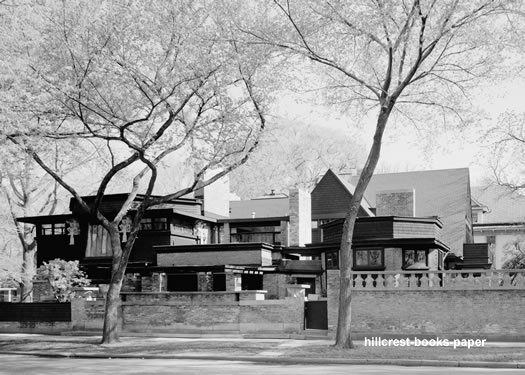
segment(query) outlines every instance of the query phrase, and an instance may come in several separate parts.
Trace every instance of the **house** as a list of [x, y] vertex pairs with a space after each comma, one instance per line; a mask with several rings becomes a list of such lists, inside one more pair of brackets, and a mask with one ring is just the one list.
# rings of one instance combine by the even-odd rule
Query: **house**
[[[106, 232], [99, 223], [93, 222], [80, 208], [75, 199], [71, 199], [68, 214], [18, 218], [20, 222], [34, 224], [37, 244], [37, 265], [58, 258], [66, 260], [78, 260], [94, 283], [105, 283], [109, 280], [112, 250]], [[129, 259], [128, 272], [135, 272], [143, 274], [157, 261], [151, 247], [166, 245], [192, 245], [218, 242], [220, 226], [216, 218], [203, 215], [202, 201], [194, 198], [178, 198], [146, 212], [140, 224], [140, 232]], [[127, 197], [126, 194], [105, 195], [98, 209], [109, 218], [114, 217]], [[124, 243], [129, 232], [129, 223], [134, 213], [133, 207], [120, 225], [121, 238]], [[95, 196], [82, 197], [88, 205], [93, 204]], [[136, 195], [135, 205], [143, 199], [143, 195]]]
[[[287, 194], [272, 194], [243, 201], [229, 201], [229, 186], [223, 183], [197, 191], [194, 197], [178, 198], [159, 206], [148, 209], [141, 223], [139, 235], [130, 256], [124, 289], [129, 291], [150, 290], [187, 291], [268, 290], [267, 298], [283, 298], [288, 284], [310, 285], [307, 293], [312, 297], [326, 295], [326, 270], [338, 268], [340, 243], [345, 212], [354, 190], [355, 176], [337, 175], [329, 169], [311, 193], [296, 188]], [[397, 173], [373, 176], [362, 203], [353, 238], [354, 270], [437, 270], [446, 268], [446, 259], [454, 259], [458, 266], [464, 265], [463, 252], [469, 253], [472, 239], [471, 204], [468, 169]], [[95, 284], [106, 284], [110, 278], [111, 251], [106, 233], [99, 224], [90, 220], [72, 198], [68, 214], [19, 218], [19, 222], [34, 223], [38, 247], [37, 258], [38, 265], [55, 258], [78, 261]], [[111, 194], [104, 197], [100, 210], [111, 219], [126, 198], [127, 194]], [[122, 242], [126, 240], [134, 210], [133, 206], [120, 225]], [[476, 261], [471, 265], [482, 269], [484, 264]], [[95, 197], [83, 197], [89, 206]], [[139, 203], [144, 196], [138, 195], [134, 204]]]
[[[488, 257], [479, 254], [479, 248], [483, 253], [483, 245], [472, 246], [473, 239], [471, 199], [469, 172], [467, 168], [379, 174], [373, 176], [366, 190], [354, 232], [353, 242], [354, 260], [353, 270], [443, 269], [448, 266], [485, 268], [489, 267]], [[314, 242], [310, 248], [317, 249], [325, 255], [327, 267], [334, 263], [342, 233], [343, 218], [358, 180], [356, 175], [337, 175], [330, 169], [321, 179], [312, 192], [312, 235]], [[475, 260], [469, 261], [472, 256]]]
[[515, 194], [511, 194], [506, 188], [498, 186], [472, 188], [475, 199], [476, 205], [473, 205], [473, 214], [474, 222], [473, 226], [475, 242], [488, 243], [495, 268], [500, 269], [504, 267], [506, 261], [510, 259], [518, 250], [524, 248], [525, 236], [525, 197]]
[[[298, 246], [310, 242], [310, 197], [308, 193], [297, 190], [288, 195], [277, 197], [273, 196], [233, 203], [226, 213], [223, 208], [228, 206], [229, 195], [224, 191], [218, 195], [216, 190], [206, 189], [196, 192], [196, 198], [179, 198], [147, 210], [140, 224], [140, 231], [129, 258], [123, 290], [138, 290], [151, 287], [153, 275], [163, 275], [161, 280], [155, 280], [166, 291], [205, 291], [248, 290], [269, 289], [272, 297], [283, 296], [286, 280], [290, 280], [289, 274], [299, 271], [305, 273], [320, 272], [320, 262], [314, 262], [316, 267], [312, 267], [311, 262], [304, 268], [302, 263], [292, 263], [299, 257], [283, 253], [282, 249], [291, 245]], [[99, 223], [93, 222], [81, 209], [75, 199], [71, 199], [68, 214], [18, 218], [20, 222], [34, 224], [37, 244], [37, 265], [59, 257], [66, 260], [78, 260], [94, 284], [108, 284], [110, 276], [112, 250], [106, 232]], [[114, 217], [126, 198], [127, 194], [112, 194], [104, 196], [99, 210], [109, 218]], [[123, 219], [120, 228], [122, 242], [126, 241], [135, 206], [145, 197], [137, 195], [131, 209]], [[95, 197], [86, 195], [83, 200], [89, 205], [93, 204]], [[262, 278], [266, 274], [266, 283]], [[224, 190], [223, 183], [219, 189]]]

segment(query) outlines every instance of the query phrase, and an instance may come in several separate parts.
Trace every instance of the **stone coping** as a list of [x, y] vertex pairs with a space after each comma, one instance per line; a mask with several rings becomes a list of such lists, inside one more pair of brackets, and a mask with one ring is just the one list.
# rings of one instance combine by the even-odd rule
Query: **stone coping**
[[239, 294], [265, 294], [268, 292], [265, 290], [243, 290], [241, 291], [205, 291], [183, 292], [168, 292], [170, 291], [162, 292], [122, 292], [119, 294], [132, 295], [165, 295], [163, 294], [172, 295], [216, 295]]

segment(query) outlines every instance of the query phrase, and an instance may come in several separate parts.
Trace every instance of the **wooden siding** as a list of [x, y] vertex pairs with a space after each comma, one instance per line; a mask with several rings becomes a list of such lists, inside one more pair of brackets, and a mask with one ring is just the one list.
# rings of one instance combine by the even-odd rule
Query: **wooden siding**
[[68, 235], [49, 235], [47, 236], [37, 236], [37, 266], [43, 265], [43, 262], [48, 262], [57, 258], [69, 261], [76, 260], [84, 259], [84, 251], [85, 245], [80, 236], [75, 236], [75, 245], [70, 245], [70, 239]]
[[[354, 234], [354, 240], [382, 239], [425, 238], [434, 238], [439, 239], [441, 231], [438, 225], [432, 221], [426, 222], [419, 222], [408, 219], [406, 220], [397, 220], [392, 217], [377, 217], [373, 219], [357, 219]], [[335, 243], [341, 240], [343, 224], [343, 219], [332, 222], [323, 226], [323, 242], [328, 243]]]
[[[349, 206], [352, 195], [341, 182], [337, 176], [330, 170], [328, 171], [319, 182], [313, 190], [311, 194], [311, 200], [312, 220], [327, 218], [335, 218], [344, 217]], [[369, 216], [360, 208], [359, 215], [362, 216]]]
[[153, 250], [153, 246], [170, 246], [172, 237], [169, 231], [155, 231], [149, 232], [145, 231], [141, 231], [133, 247], [130, 257], [130, 261], [141, 262], [150, 262], [154, 263], [156, 260], [156, 255]]
[[393, 226], [393, 238], [435, 238], [440, 239], [440, 233], [439, 229], [436, 225], [427, 223], [408, 222], [398, 221], [394, 221]]

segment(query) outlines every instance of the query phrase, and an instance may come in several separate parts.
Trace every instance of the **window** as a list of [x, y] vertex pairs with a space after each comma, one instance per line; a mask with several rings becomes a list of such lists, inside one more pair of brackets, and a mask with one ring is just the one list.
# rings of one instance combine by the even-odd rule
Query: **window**
[[59, 235], [63, 235], [67, 234], [66, 228], [66, 224], [64, 223], [53, 223], [51, 224], [42, 224], [41, 231], [41, 235], [44, 236]]
[[168, 230], [168, 225], [167, 218], [163, 217], [157, 217], [153, 218], [143, 218], [140, 223], [140, 230], [147, 231], [161, 231]]
[[421, 250], [403, 249], [403, 269], [428, 269], [428, 250]]
[[329, 269], [337, 269], [339, 268], [338, 251], [333, 251], [335, 252], [328, 252], [325, 254], [326, 264], [326, 268]]
[[44, 236], [48, 235], [52, 235], [53, 231], [53, 224], [42, 224], [42, 235]]
[[154, 218], [153, 221], [153, 229], [156, 230], [167, 230], [168, 226], [167, 225], [167, 218]]
[[384, 268], [384, 253], [383, 249], [359, 249], [354, 251], [354, 269], [366, 270], [370, 269], [375, 270]]
[[66, 234], [66, 224], [64, 223], [56, 223], [54, 224], [53, 233], [55, 235], [61, 235]]
[[281, 245], [280, 230], [280, 223], [276, 222], [275, 225], [268, 224], [264, 226], [245, 224], [241, 226], [230, 226], [230, 242], [235, 243], [262, 242], [277, 245]]

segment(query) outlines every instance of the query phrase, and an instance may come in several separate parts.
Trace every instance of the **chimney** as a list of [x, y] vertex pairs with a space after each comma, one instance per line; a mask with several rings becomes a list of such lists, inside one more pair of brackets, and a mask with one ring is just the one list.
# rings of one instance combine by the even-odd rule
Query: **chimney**
[[292, 189], [289, 193], [289, 246], [303, 246], [308, 243], [311, 243], [311, 237], [312, 233], [311, 224], [311, 200], [310, 193], [302, 189]]
[[[230, 189], [230, 184], [228, 174], [213, 183], [201, 189], [195, 193], [195, 197], [203, 200], [203, 210], [205, 215], [208, 212], [227, 217], [229, 217], [230, 207], [229, 209]], [[204, 180], [209, 179], [221, 171], [216, 169], [206, 171], [204, 175]]]
[[415, 189], [411, 189], [389, 190], [376, 192], [376, 216], [395, 216], [414, 217], [416, 213], [415, 198]]

